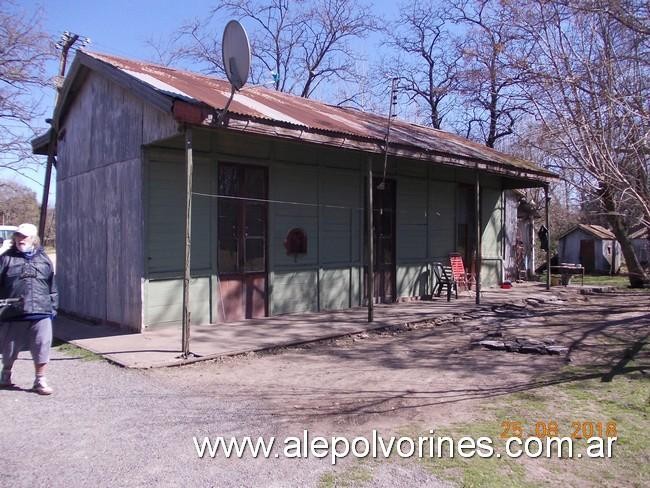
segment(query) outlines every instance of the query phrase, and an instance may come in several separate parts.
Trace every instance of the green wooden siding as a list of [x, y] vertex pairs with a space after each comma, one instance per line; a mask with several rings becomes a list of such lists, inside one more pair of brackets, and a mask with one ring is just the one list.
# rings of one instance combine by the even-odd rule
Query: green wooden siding
[[397, 181], [396, 192], [397, 207], [396, 228], [396, 248], [398, 263], [421, 262], [426, 260], [428, 256], [427, 243], [427, 179], [402, 178]]
[[426, 262], [419, 265], [406, 265], [402, 264], [397, 266], [396, 275], [398, 297], [420, 297], [431, 293], [430, 289], [431, 285], [430, 280], [430, 267]]
[[[276, 164], [272, 166], [270, 192], [272, 200], [291, 203], [271, 203], [272, 251], [270, 285], [270, 314], [293, 312], [348, 308], [359, 303], [358, 269], [361, 252], [361, 229], [363, 217], [361, 203], [361, 175], [356, 171], [328, 167], [287, 164]], [[307, 254], [288, 257], [284, 244], [287, 233], [297, 226], [306, 232], [308, 241]]]
[[397, 179], [396, 188], [396, 262], [396, 292], [398, 297], [419, 296], [427, 294], [428, 266], [430, 251], [428, 244], [428, 182], [425, 174], [425, 178], [418, 178], [402, 177]]
[[[270, 269], [278, 271], [317, 266], [318, 256], [318, 209], [317, 205], [318, 191], [318, 171], [316, 167], [284, 164], [275, 164], [270, 169], [270, 175], [269, 196], [271, 200], [284, 203], [273, 203], [269, 205], [270, 233], [273, 244], [270, 259]], [[306, 254], [298, 256], [287, 256], [284, 244], [285, 237], [292, 228], [300, 228], [304, 230], [307, 236], [308, 245]]]
[[294, 271], [274, 272], [272, 275], [272, 299], [270, 303], [270, 311], [271, 315], [287, 313], [317, 311], [317, 270], [305, 270], [303, 271]]
[[[145, 324], [165, 325], [181, 324], [182, 318], [182, 280], [175, 279], [167, 280], [148, 280], [145, 289], [145, 299], [147, 306], [145, 310]], [[211, 305], [211, 281], [209, 277], [192, 278], [190, 283], [191, 297], [190, 304], [191, 324], [208, 324], [212, 321], [210, 317]]]
[[429, 187], [429, 230], [430, 256], [433, 261], [444, 261], [448, 259], [449, 252], [455, 250], [455, 238], [456, 230], [455, 226], [456, 204], [456, 189], [457, 185], [453, 182], [449, 182], [431, 181]]
[[503, 256], [503, 247], [504, 231], [503, 227], [504, 219], [504, 205], [503, 192], [499, 189], [487, 187], [483, 187], [481, 192], [482, 220], [483, 231], [482, 236], [482, 254], [483, 258], [481, 270], [482, 276], [482, 283], [487, 286], [498, 284], [502, 280]]
[[320, 228], [320, 247], [324, 250], [320, 254], [320, 263], [324, 265], [344, 264], [348, 265], [359, 262], [361, 254], [361, 235], [363, 223], [362, 180], [360, 173], [355, 171], [321, 167], [319, 171], [319, 198], [321, 205], [319, 219], [321, 223]]
[[319, 286], [320, 294], [320, 310], [335, 310], [348, 308], [353, 305], [351, 302], [351, 277], [352, 271], [348, 268], [343, 269], [325, 269], [320, 271], [320, 282]]
[[[347, 170], [343, 160], [332, 161], [331, 166], [320, 157], [312, 164], [238, 158], [241, 163], [267, 165], [269, 169], [269, 210], [268, 271], [269, 311], [271, 315], [314, 311], [343, 309], [363, 303], [365, 174], [354, 161]], [[456, 235], [458, 180], [467, 180], [447, 171], [448, 181], [435, 180], [439, 173], [430, 171], [430, 179], [420, 167], [404, 173], [389, 175], [397, 181], [396, 232], [396, 290], [399, 297], [430, 295], [432, 282], [430, 264], [435, 261], [447, 261], [449, 252], [455, 251]], [[185, 165], [183, 151], [152, 152], [148, 162], [146, 267], [147, 273], [145, 322], [151, 324], [179, 322], [182, 303], [183, 230]], [[217, 200], [194, 195], [193, 202], [192, 284], [191, 289], [192, 323], [207, 323], [216, 316], [212, 306], [218, 285], [214, 257]], [[489, 286], [497, 283], [501, 277], [503, 206], [501, 191], [493, 180], [482, 188], [483, 223], [483, 285]], [[214, 193], [218, 156], [198, 155], [195, 159], [194, 192]], [[308, 239], [307, 253], [299, 256], [287, 256], [284, 242], [288, 232], [295, 227], [304, 229]], [[260, 152], [274, 152], [266, 146]]]
[[[146, 259], [148, 274], [163, 273], [182, 273], [184, 260], [185, 196], [185, 163], [180, 154], [178, 159], [172, 160], [151, 159], [148, 164], [149, 183], [148, 194], [147, 249]], [[194, 195], [192, 202], [192, 239], [191, 258], [192, 272], [211, 269], [211, 234], [212, 222], [210, 198]], [[213, 175], [213, 165], [207, 160], [195, 161], [194, 168], [193, 192], [210, 194]]]

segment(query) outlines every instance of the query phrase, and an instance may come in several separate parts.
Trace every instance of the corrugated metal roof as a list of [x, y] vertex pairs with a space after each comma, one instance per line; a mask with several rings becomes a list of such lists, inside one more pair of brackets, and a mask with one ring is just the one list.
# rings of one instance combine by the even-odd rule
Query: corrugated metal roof
[[650, 239], [650, 229], [646, 228], [642, 228], [629, 235], [630, 240], [631, 239]]
[[[260, 86], [247, 85], [235, 95], [228, 112], [246, 118], [262, 121], [269, 124], [337, 135], [342, 138], [348, 137], [364, 139], [383, 145], [386, 128], [386, 117], [354, 109], [330, 105], [315, 100], [299, 97]], [[136, 61], [110, 55], [84, 51], [84, 54], [109, 65], [138, 80], [152, 89], [165, 95], [209, 107], [217, 111], [223, 110], [230, 96], [230, 85], [226, 80], [140, 61]], [[414, 151], [438, 153], [464, 159], [477, 160], [534, 173], [543, 177], [555, 177], [553, 173], [543, 170], [532, 163], [500, 152], [448, 132], [414, 124], [397, 119], [393, 121], [390, 136], [390, 146]]]
[[581, 230], [599, 239], [606, 240], [616, 240], [615, 234], [609, 230], [599, 225], [583, 224], [579, 224], [574, 227], [568, 231], [563, 234], [559, 239], [563, 238], [576, 230]]

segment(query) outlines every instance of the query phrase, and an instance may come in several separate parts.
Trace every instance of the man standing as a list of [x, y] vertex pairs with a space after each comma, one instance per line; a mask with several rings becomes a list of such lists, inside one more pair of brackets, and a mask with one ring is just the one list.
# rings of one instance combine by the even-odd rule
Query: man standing
[[54, 267], [40, 245], [37, 228], [33, 224], [24, 223], [19, 226], [12, 239], [4, 241], [0, 254], [0, 299], [11, 299], [11, 303], [0, 312], [2, 335], [2, 361], [3, 367], [0, 377], [0, 388], [10, 388], [14, 386], [11, 379], [12, 367], [22, 348], [28, 344], [35, 368], [35, 379], [32, 391], [42, 395], [50, 395], [54, 390], [47, 384], [45, 373], [49, 357], [52, 338], [52, 319], [56, 314], [58, 303], [58, 295], [54, 278]]

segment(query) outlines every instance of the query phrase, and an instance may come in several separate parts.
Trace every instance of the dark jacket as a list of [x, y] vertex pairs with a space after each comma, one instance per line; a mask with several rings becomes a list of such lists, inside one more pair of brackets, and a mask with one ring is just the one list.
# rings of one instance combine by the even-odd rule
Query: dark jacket
[[0, 312], [0, 320], [5, 320], [19, 319], [27, 315], [36, 314], [50, 314], [55, 315], [58, 307], [58, 294], [54, 276], [54, 267], [41, 246], [32, 255], [24, 254], [13, 247], [0, 257], [0, 298], [22, 298], [21, 302], [2, 308]]

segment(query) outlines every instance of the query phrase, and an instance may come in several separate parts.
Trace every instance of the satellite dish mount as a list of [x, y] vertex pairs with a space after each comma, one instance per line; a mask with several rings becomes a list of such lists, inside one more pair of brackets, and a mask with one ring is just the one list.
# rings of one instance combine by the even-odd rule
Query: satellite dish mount
[[227, 77], [231, 85], [231, 93], [228, 101], [218, 119], [218, 125], [222, 124], [229, 107], [234, 97], [235, 92], [240, 90], [246, 83], [249, 75], [251, 60], [251, 54], [249, 40], [246, 32], [243, 26], [237, 20], [230, 20], [226, 26], [223, 33], [222, 44], [222, 57], [224, 69]]

